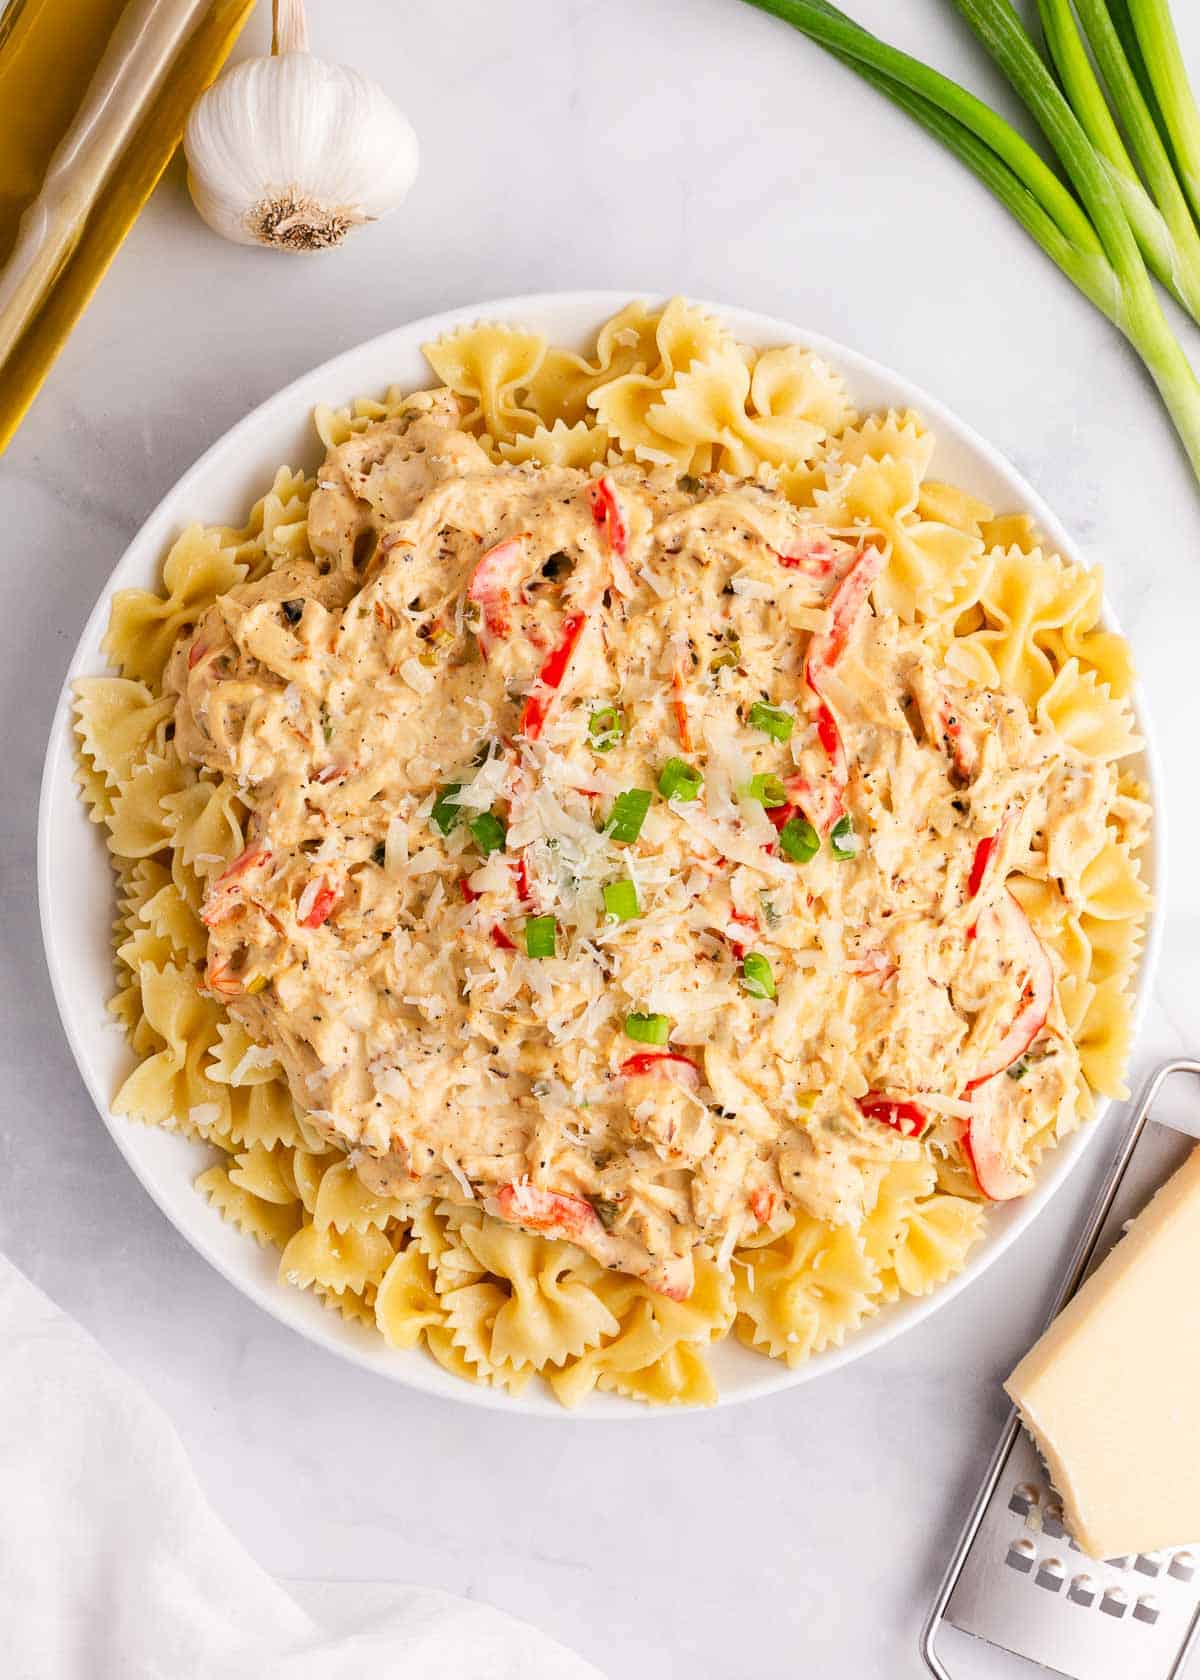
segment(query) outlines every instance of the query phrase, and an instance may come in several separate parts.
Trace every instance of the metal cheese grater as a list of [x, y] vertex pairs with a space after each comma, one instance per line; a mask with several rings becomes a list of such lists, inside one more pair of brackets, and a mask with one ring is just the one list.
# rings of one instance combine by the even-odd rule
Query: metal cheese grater
[[[1074, 1680], [1168, 1680], [1183, 1674], [1189, 1652], [1200, 1647], [1200, 1545], [1097, 1562], [1082, 1553], [1063, 1525], [1061, 1510], [1036, 1450], [1013, 1411], [924, 1627], [921, 1648], [927, 1667], [940, 1680], [954, 1680], [934, 1648], [943, 1623]], [[1053, 1318], [1119, 1238], [1123, 1229], [1196, 1145], [1196, 1137], [1149, 1119], [1150, 1110], [1167, 1080], [1181, 1073], [1200, 1075], [1200, 1061], [1178, 1059], [1163, 1066], [1148, 1084], [1079, 1243], [1051, 1314]]]

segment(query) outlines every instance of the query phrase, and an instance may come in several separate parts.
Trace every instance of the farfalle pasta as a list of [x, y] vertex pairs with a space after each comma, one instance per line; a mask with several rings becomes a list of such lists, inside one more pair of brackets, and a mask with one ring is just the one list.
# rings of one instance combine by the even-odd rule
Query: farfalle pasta
[[[196, 1184], [220, 1215], [279, 1254], [279, 1276], [394, 1349], [423, 1349], [456, 1377], [517, 1393], [536, 1380], [573, 1406], [597, 1389], [651, 1404], [710, 1403], [716, 1392], [707, 1352], [726, 1336], [795, 1368], [903, 1297], [929, 1294], [961, 1269], [986, 1228], [988, 1199], [1028, 1189], [1042, 1154], [1088, 1115], [1093, 1094], [1123, 1094], [1132, 986], [1150, 900], [1140, 862], [1149, 827], [1125, 642], [1102, 626], [1100, 575], [1050, 552], [1033, 523], [932, 477], [937, 439], [911, 411], [857, 415], [839, 372], [804, 346], [745, 347], [714, 316], [680, 300], [629, 304], [580, 353], [505, 323], [467, 325], [425, 349], [440, 386], [317, 411], [326, 462], [315, 477], [281, 466], [241, 527], [188, 528], [165, 557], [161, 590], [118, 592], [104, 646], [115, 672], [77, 684], [78, 787], [116, 869], [114, 1013], [137, 1059], [112, 1100], [116, 1114], [177, 1131], [215, 1152]], [[337, 708], [309, 675], [353, 624], [364, 648], [393, 647], [372, 692], [412, 716], [447, 682], [463, 746], [406, 746], [414, 785], [401, 793], [364, 731], [341, 762]], [[421, 1057], [416, 1078], [356, 993], [322, 1018], [321, 963], [353, 924], [359, 975], [383, 974]], [[937, 962], [889, 935], [878, 908], [907, 863], [956, 954], [935, 1013], [926, 1001]], [[417, 437], [436, 440], [445, 476], [414, 503], [402, 489]], [[577, 692], [589, 625], [603, 621], [608, 654], [624, 634], [641, 650], [613, 687], [596, 641]], [[304, 742], [301, 780], [241, 751], [249, 737]], [[566, 509], [535, 580], [513, 570], [549, 504]], [[426, 1120], [399, 1145], [391, 1115], [420, 1112], [432, 1095], [476, 1129]], [[488, 486], [490, 547], [463, 512], [465, 484]], [[269, 846], [289, 809], [300, 840], [282, 871]], [[492, 731], [487, 682], [520, 712]], [[398, 556], [410, 567], [403, 599], [379, 586]], [[278, 952], [300, 938], [305, 965], [289, 970]], [[452, 1050], [475, 1034], [490, 1045], [482, 1059]]]

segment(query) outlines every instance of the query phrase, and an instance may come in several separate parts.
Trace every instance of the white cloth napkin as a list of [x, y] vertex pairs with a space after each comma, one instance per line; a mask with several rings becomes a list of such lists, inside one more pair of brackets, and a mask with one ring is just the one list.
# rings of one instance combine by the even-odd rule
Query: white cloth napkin
[[87, 1334], [0, 1255], [0, 1671], [6, 1680], [309, 1680], [359, 1680], [366, 1674], [417, 1680], [600, 1680], [599, 1671], [532, 1628], [486, 1606], [423, 1589], [407, 1589], [387, 1617], [350, 1633], [329, 1634], [253, 1561], [210, 1509], [173, 1428], [149, 1397], [121, 1373]]

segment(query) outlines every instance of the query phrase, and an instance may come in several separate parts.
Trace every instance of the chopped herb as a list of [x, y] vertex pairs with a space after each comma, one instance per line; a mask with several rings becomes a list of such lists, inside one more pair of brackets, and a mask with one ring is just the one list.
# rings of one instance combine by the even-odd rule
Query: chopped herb
[[675, 798], [689, 803], [697, 797], [704, 778], [700, 772], [677, 755], [667, 760], [658, 778], [658, 790], [665, 799]]
[[787, 821], [780, 833], [780, 847], [785, 856], [797, 863], [805, 863], [815, 856], [820, 846], [819, 836], [811, 823], [805, 819], [794, 817]]
[[724, 649], [710, 660], [709, 668], [714, 671], [726, 668], [735, 668], [740, 665], [742, 657], [740, 641], [735, 638], [731, 638]]
[[447, 784], [440, 791], [431, 811], [431, 820], [443, 836], [448, 836], [460, 820], [463, 813], [456, 801], [456, 796], [461, 790], [462, 784]]
[[244, 994], [253, 995], [263, 992], [271, 983], [269, 977], [261, 973], [254, 975], [243, 987]]
[[298, 624], [303, 615], [304, 607], [303, 599], [286, 600], [281, 603], [284, 616], [288, 624], [294, 626]]
[[329, 744], [332, 738], [334, 730], [332, 721], [327, 704], [322, 702], [320, 709], [320, 719], [325, 743]]
[[779, 926], [782, 918], [771, 897], [764, 891], [760, 891], [759, 896], [760, 905], [764, 920], [768, 928], [773, 928]]
[[1011, 1065], [1005, 1070], [1008, 1077], [1018, 1081], [1024, 1077], [1028, 1070], [1029, 1064], [1028, 1059], [1022, 1058]]
[[750, 709], [749, 719], [750, 725], [782, 743], [787, 742], [792, 735], [795, 723], [794, 715], [785, 710], [760, 702], [755, 702]]
[[634, 882], [628, 878], [604, 884], [602, 891], [606, 914], [621, 922], [636, 918], [641, 913]]
[[834, 826], [829, 837], [830, 847], [835, 857], [841, 860], [853, 859], [857, 855], [859, 847], [858, 839], [849, 816], [843, 816]]
[[606, 1230], [612, 1228], [619, 1212], [619, 1204], [612, 1200], [592, 1195], [585, 1198], [589, 1201], [602, 1225]]
[[691, 474], [683, 474], [677, 480], [677, 487], [686, 493], [694, 495], [699, 493], [703, 487], [701, 479]]
[[505, 847], [507, 836], [506, 825], [491, 812], [484, 812], [473, 819], [469, 824], [470, 831], [480, 851], [486, 856]]
[[610, 705], [599, 708], [593, 712], [589, 720], [588, 731], [593, 750], [602, 753], [608, 752], [621, 741], [624, 733], [624, 723], [621, 713], [616, 707]]
[[386, 846], [384, 841], [378, 841], [372, 849], [371, 859], [373, 863], [380, 867], [384, 866], [386, 859]]
[[760, 774], [752, 777], [745, 791], [746, 797], [768, 808], [774, 808], [788, 804], [787, 792], [780, 778], [771, 774]]
[[624, 1026], [626, 1036], [637, 1042], [660, 1046], [665, 1045], [669, 1041], [671, 1026], [670, 1019], [665, 1015], [634, 1012], [626, 1015]]
[[552, 914], [526, 918], [525, 924], [525, 943], [527, 956], [536, 959], [554, 957], [556, 947], [556, 922]]
[[773, 999], [777, 995], [771, 964], [765, 956], [756, 952], [749, 952], [745, 957], [742, 964], [743, 986], [748, 993], [756, 998]]
[[650, 791], [643, 789], [630, 789], [619, 794], [613, 804], [607, 826], [608, 831], [612, 838], [623, 843], [633, 843], [638, 839], [646, 815], [650, 806], [652, 795]]

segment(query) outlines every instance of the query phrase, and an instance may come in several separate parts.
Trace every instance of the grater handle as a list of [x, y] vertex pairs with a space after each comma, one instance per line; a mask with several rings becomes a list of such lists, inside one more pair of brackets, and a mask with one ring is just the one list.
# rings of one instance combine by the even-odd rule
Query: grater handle
[[[1056, 1295], [1046, 1322], [1051, 1323], [1078, 1287], [1115, 1198], [1123, 1176], [1147, 1122], [1151, 1108], [1165, 1083], [1178, 1072], [1200, 1076], [1200, 1060], [1179, 1058], [1163, 1064], [1148, 1081], [1074, 1251], [1062, 1284]], [[926, 1667], [937, 1680], [955, 1680], [936, 1652], [935, 1643], [951, 1596], [1021, 1426], [1014, 1407], [994, 1453], [981, 1488], [963, 1528], [922, 1631], [920, 1649]], [[1180, 1672], [1182, 1663], [1194, 1643], [1195, 1631], [1174, 1672]]]

